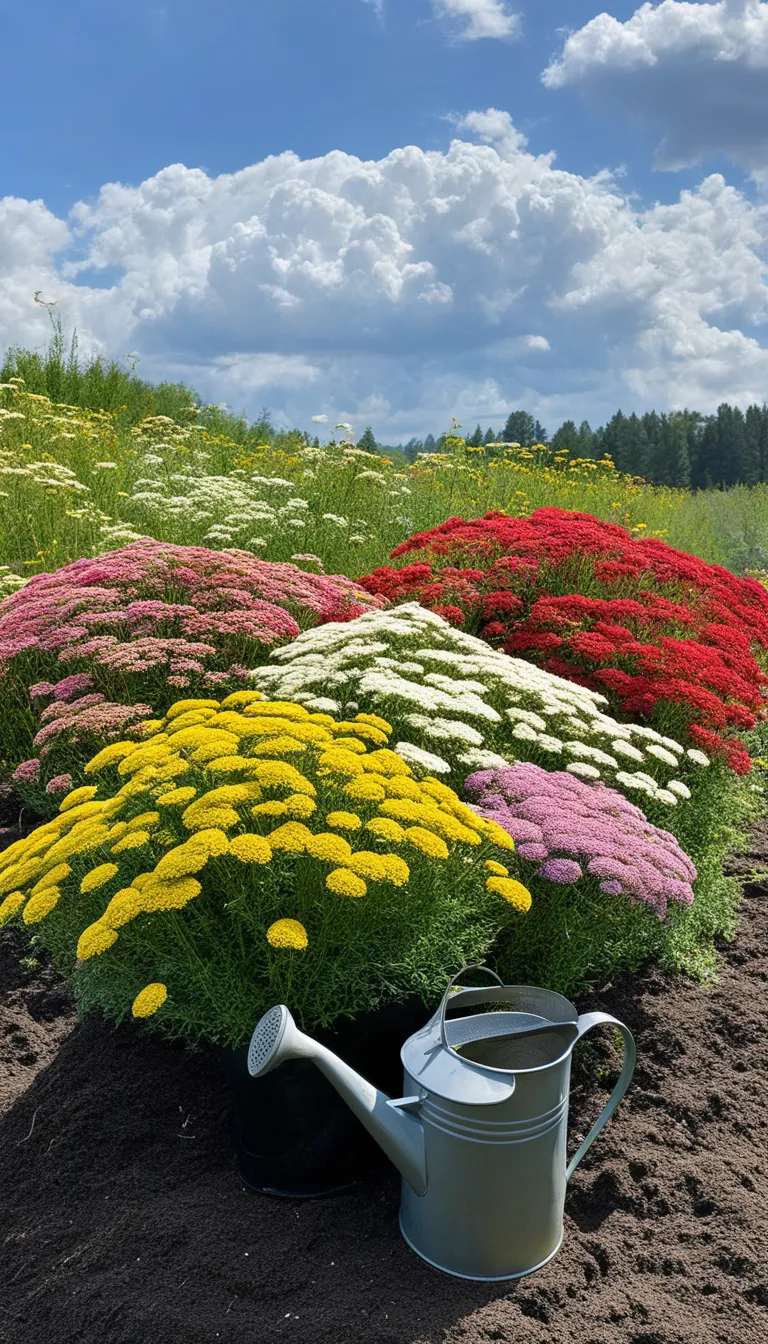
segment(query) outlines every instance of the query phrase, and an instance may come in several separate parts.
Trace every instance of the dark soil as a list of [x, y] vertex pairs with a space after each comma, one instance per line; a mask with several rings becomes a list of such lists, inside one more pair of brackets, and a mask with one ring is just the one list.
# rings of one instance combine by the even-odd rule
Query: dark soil
[[[114, 1030], [93, 1019], [75, 1026], [70, 996], [46, 967], [20, 969], [9, 934], [0, 943], [0, 1060], [3, 1070], [0, 1135], [0, 1344], [251, 1344], [288, 1339], [306, 1344], [513, 1344], [760, 1344], [768, 1338], [768, 1258], [765, 1247], [768, 1165], [765, 1091], [768, 1062], [768, 889], [748, 886], [738, 938], [723, 954], [721, 982], [710, 991], [652, 970], [585, 998], [580, 1007], [605, 1009], [626, 1021], [636, 1035], [640, 1062], [628, 1098], [575, 1175], [568, 1200], [564, 1246], [555, 1260], [533, 1277], [510, 1284], [477, 1284], [440, 1275], [410, 1252], [397, 1233], [398, 1180], [384, 1169], [348, 1195], [312, 1202], [272, 1200], [245, 1192], [237, 1178], [227, 1123], [227, 1094], [213, 1057], [164, 1043], [131, 1025]], [[574, 1145], [604, 1101], [613, 1061], [609, 1044], [582, 1057], [576, 1073], [570, 1130]], [[766, 848], [758, 837], [743, 870], [749, 874]]]

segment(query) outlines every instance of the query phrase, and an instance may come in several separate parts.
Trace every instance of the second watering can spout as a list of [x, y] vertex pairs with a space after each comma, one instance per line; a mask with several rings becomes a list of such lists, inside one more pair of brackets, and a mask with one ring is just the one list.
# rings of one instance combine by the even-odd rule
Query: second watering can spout
[[248, 1049], [248, 1071], [254, 1077], [264, 1076], [288, 1059], [310, 1059], [329, 1081], [393, 1163], [416, 1195], [422, 1195], [427, 1188], [424, 1132], [420, 1121], [408, 1114], [408, 1108], [419, 1105], [420, 1095], [392, 1100], [373, 1086], [331, 1051], [299, 1030], [286, 1005], [277, 1005], [268, 1011], [257, 1024]]

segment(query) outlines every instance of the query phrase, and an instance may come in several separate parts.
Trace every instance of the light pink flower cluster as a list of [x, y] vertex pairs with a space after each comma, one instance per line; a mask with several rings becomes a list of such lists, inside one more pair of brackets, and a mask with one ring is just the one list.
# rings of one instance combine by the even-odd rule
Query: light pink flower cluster
[[651, 824], [641, 810], [616, 791], [601, 783], [588, 784], [565, 772], [548, 772], [531, 763], [520, 763], [508, 768], [479, 771], [468, 777], [464, 785], [478, 813], [501, 824], [515, 840], [517, 854], [522, 860], [543, 861], [536, 874], [551, 882], [569, 884], [580, 881], [585, 874], [598, 880], [602, 891], [608, 895], [625, 895], [631, 903], [644, 902], [663, 920], [670, 900], [689, 906], [694, 900], [692, 885], [698, 872], [673, 835]]
[[[23, 588], [0, 603], [0, 680], [28, 684], [28, 670], [74, 663], [76, 670], [63, 684], [82, 690], [78, 677], [91, 673], [99, 690], [116, 699], [132, 700], [137, 690], [135, 678], [152, 674], [152, 699], [167, 699], [166, 688], [220, 686], [247, 678], [247, 668], [263, 660], [271, 648], [297, 636], [299, 630], [325, 621], [346, 621], [381, 603], [345, 577], [309, 574], [290, 564], [270, 564], [242, 551], [220, 552], [142, 540], [97, 558], [76, 561], [55, 572], [35, 575]], [[51, 682], [39, 682], [30, 689], [34, 697], [47, 693]]]

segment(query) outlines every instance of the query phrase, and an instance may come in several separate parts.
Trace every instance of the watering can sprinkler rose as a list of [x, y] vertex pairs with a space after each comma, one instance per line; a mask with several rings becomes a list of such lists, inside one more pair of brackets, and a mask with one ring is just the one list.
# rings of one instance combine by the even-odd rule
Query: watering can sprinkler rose
[[[399, 1228], [409, 1246], [428, 1263], [454, 1276], [487, 1281], [522, 1277], [545, 1265], [557, 1252], [562, 1241], [564, 1201], [568, 1179], [628, 1089], [636, 1061], [635, 1041], [626, 1026], [602, 1011], [579, 1015], [574, 1005], [558, 993], [530, 986], [507, 986], [490, 970], [497, 984], [486, 988], [459, 988], [454, 984], [461, 972], [450, 982], [437, 1013], [403, 1045], [404, 1096], [392, 1101], [329, 1050], [301, 1032], [284, 1004], [272, 1008], [258, 1023], [248, 1049], [249, 1074], [260, 1078], [289, 1058], [308, 1058], [320, 1069], [403, 1175]], [[571, 1055], [575, 1043], [602, 1024], [616, 1027], [623, 1037], [624, 1057], [622, 1072], [605, 1107], [569, 1163], [566, 1150]], [[477, 1004], [493, 1005], [493, 1011], [455, 1016]]]

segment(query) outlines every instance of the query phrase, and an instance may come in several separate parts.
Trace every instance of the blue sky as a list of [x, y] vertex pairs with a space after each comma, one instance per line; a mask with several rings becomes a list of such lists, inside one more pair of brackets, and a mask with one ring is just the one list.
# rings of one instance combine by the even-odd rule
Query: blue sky
[[505, 411], [523, 403], [552, 428], [568, 415], [598, 422], [614, 410], [761, 399], [768, 382], [765, 327], [768, 5], [751, 0], [644, 6], [613, 0], [606, 15], [589, 0], [518, 5], [497, 0], [175, 0], [125, 9], [102, 1], [1, 0], [0, 121], [13, 132], [0, 140], [0, 343], [44, 344], [48, 320], [31, 295], [56, 300], [67, 330], [76, 324], [84, 344], [113, 355], [138, 351], [144, 377], [184, 377], [208, 397], [256, 413], [266, 402], [280, 422], [309, 424], [315, 412], [372, 425], [389, 442], [445, 427], [451, 417], [500, 425]]

